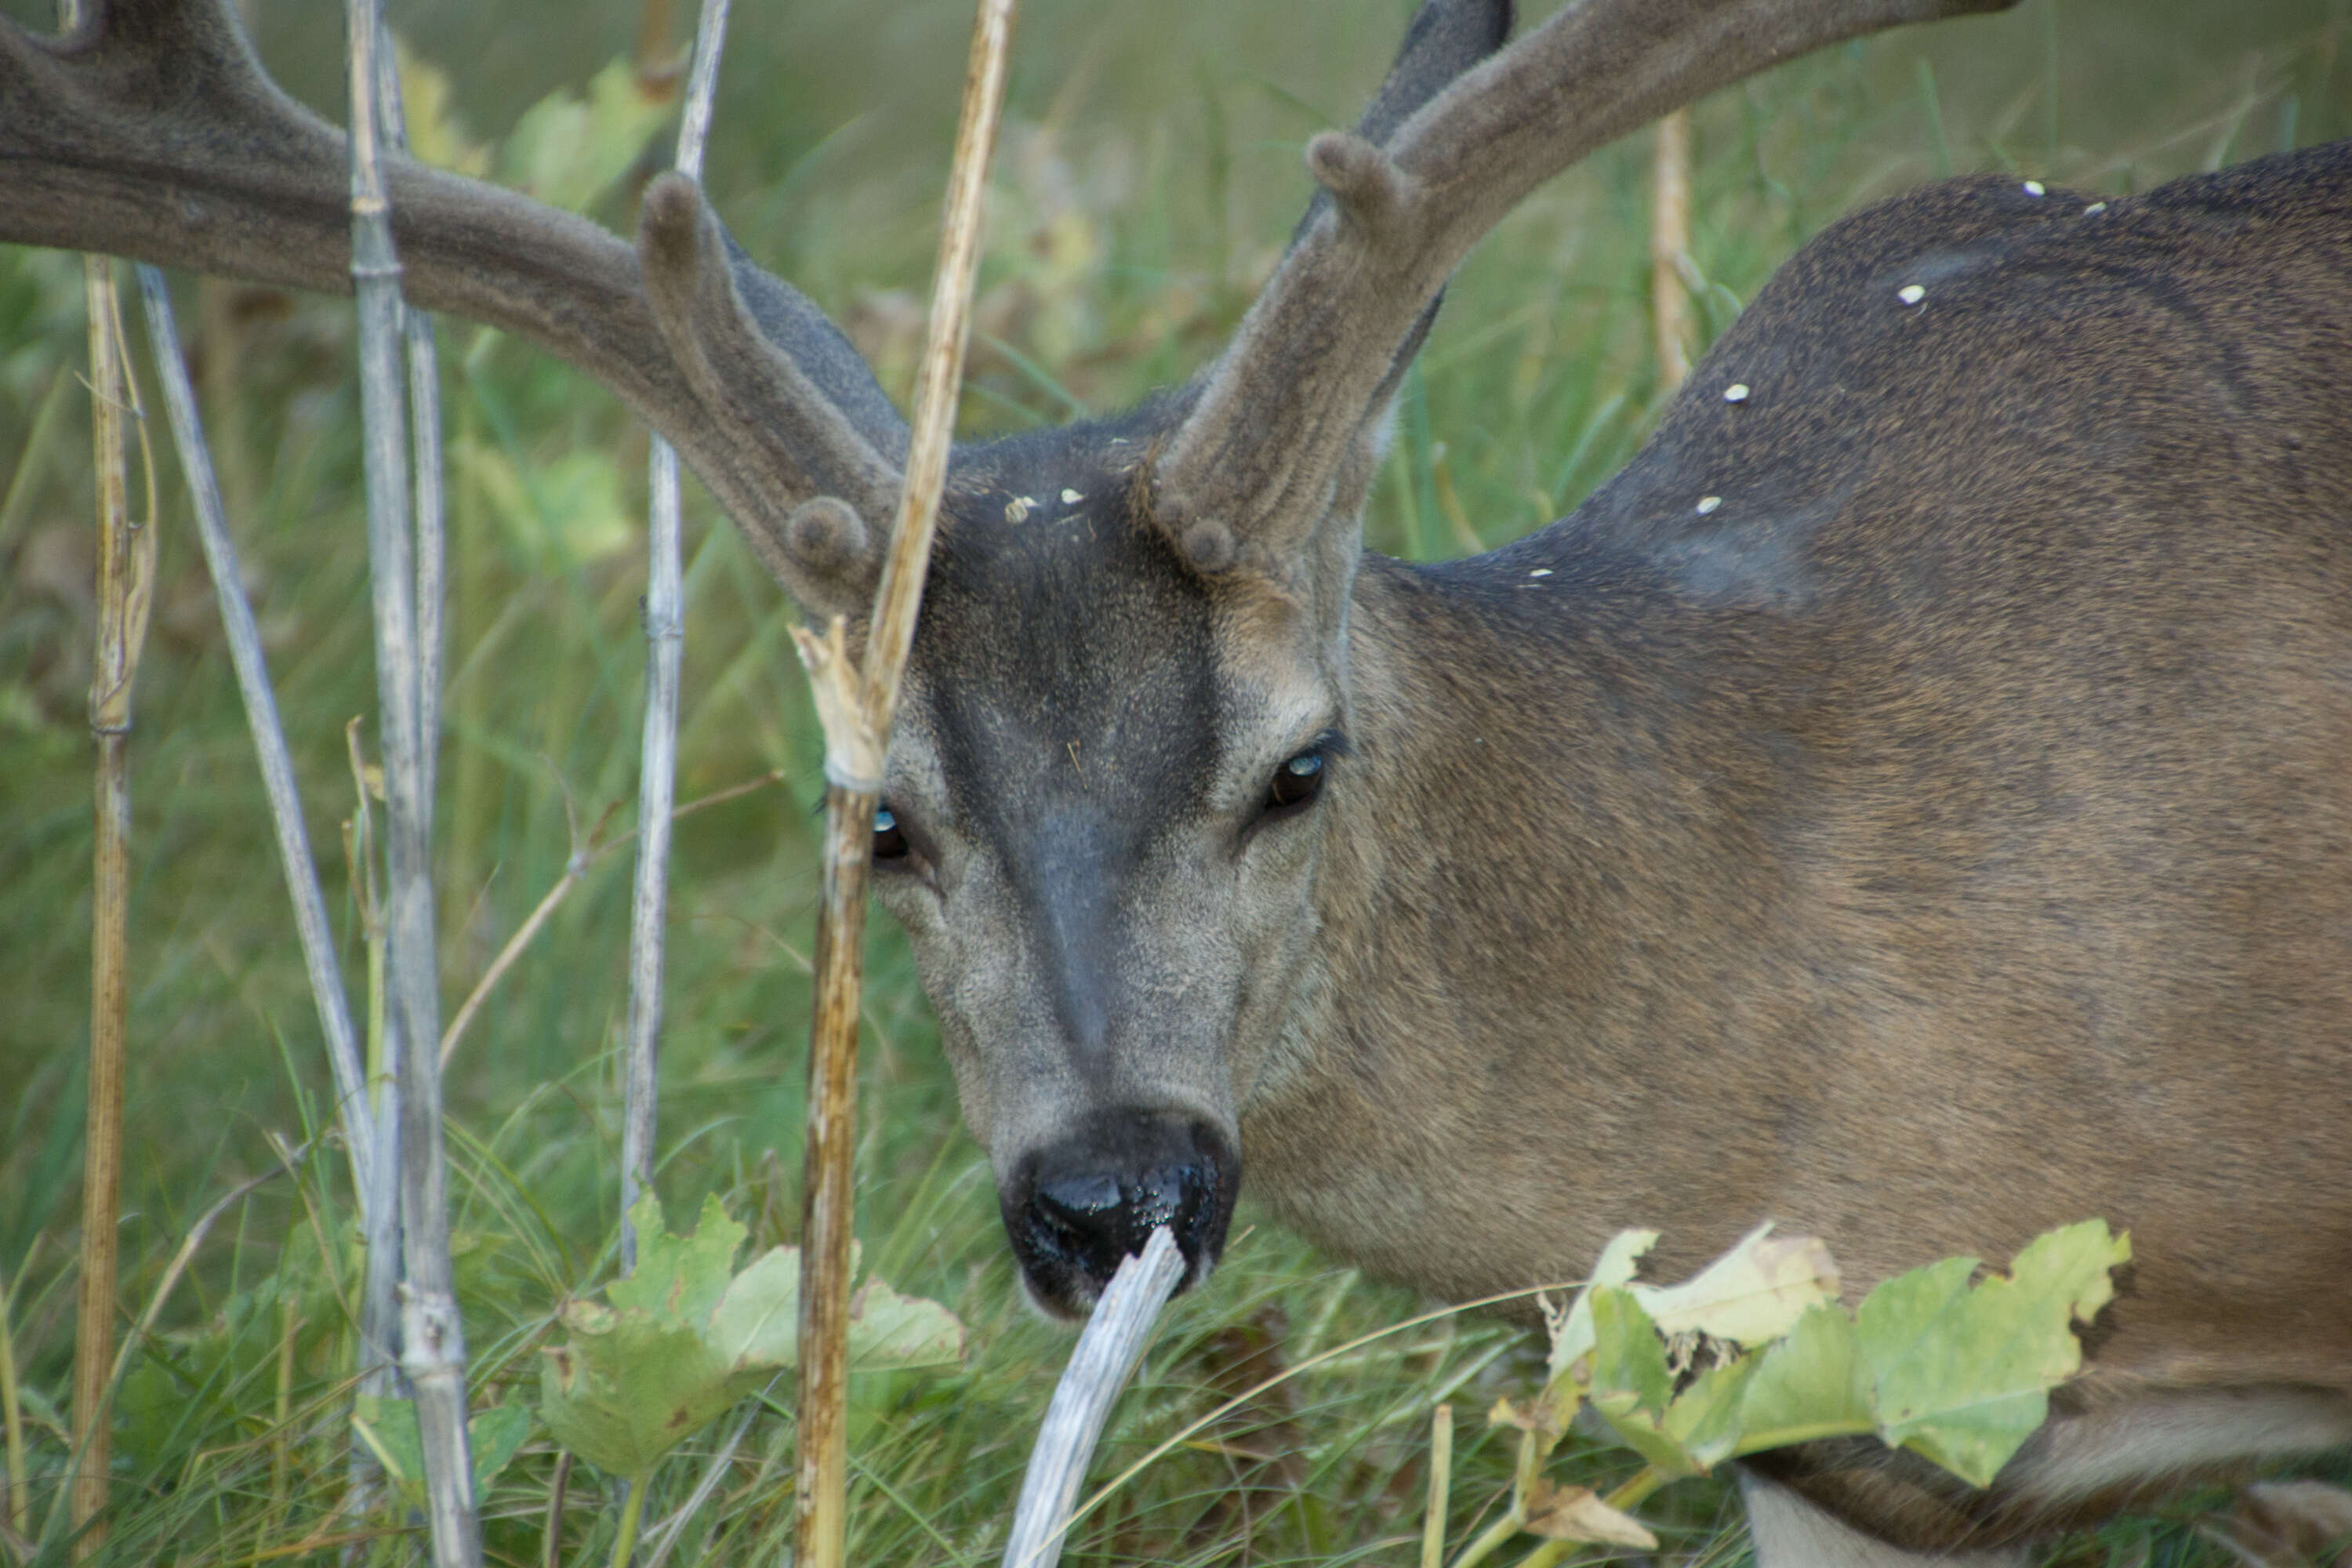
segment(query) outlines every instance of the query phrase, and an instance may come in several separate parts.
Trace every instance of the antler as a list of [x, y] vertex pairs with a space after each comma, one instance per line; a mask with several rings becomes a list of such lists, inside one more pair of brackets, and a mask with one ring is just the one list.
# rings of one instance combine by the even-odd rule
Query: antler
[[[679, 449], [793, 595], [814, 609], [846, 608], [870, 584], [896, 493], [907, 428], [854, 351], [812, 303], [748, 262], [688, 181], [669, 175], [648, 190], [640, 255], [596, 225], [512, 193], [404, 160], [390, 168], [395, 237], [411, 303], [486, 322], [528, 339], [604, 383]], [[100, 252], [315, 291], [351, 291], [344, 134], [289, 99], [264, 73], [223, 0], [108, 0], [79, 30], [41, 38], [0, 17], [0, 240]]]
[[1447, 277], [1477, 239], [1540, 183], [1595, 148], [1670, 110], [1773, 63], [1848, 37], [1907, 22], [2007, 8], [2015, 0], [1580, 0], [1502, 52], [1468, 69], [1391, 131], [1381, 124], [1378, 105], [1356, 133], [1325, 132], [1308, 144], [1306, 162], [1321, 190], [1297, 238], [1162, 456], [1155, 475], [1155, 511], [1205, 571], [1245, 558], [1281, 569], [1321, 522], [1366, 419], [1382, 404], [1401, 353], [1409, 354]]

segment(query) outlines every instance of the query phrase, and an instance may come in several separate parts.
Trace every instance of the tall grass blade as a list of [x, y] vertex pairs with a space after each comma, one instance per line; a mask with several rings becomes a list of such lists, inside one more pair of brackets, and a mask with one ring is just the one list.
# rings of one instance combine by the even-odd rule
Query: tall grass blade
[[1691, 157], [1691, 114], [1687, 106], [1665, 115], [1657, 122], [1654, 153], [1652, 242], [1653, 325], [1662, 395], [1677, 390], [1689, 373], [1688, 341], [1689, 299], [1683, 274], [1688, 266]]
[[30, 1530], [30, 1500], [21, 1401], [16, 1355], [14, 1310], [5, 1279], [0, 1279], [0, 1440], [5, 1440], [5, 1503], [0, 1516], [15, 1542], [27, 1542]]

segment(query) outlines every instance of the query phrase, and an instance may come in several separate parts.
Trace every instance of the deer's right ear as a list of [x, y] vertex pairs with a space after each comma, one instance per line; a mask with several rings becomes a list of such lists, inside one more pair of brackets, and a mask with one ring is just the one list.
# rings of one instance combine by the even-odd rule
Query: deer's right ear
[[837, 613], [858, 616], [869, 607], [887, 547], [887, 523], [897, 500], [908, 429], [852, 345], [810, 300], [754, 265], [724, 228], [692, 180], [669, 173], [650, 183], [643, 198], [637, 247], [647, 302], [670, 354], [709, 417], [730, 422], [759, 410], [769, 428], [752, 434], [781, 445], [797, 480], [793, 494], [774, 497], [782, 524], [743, 518], [747, 537], [787, 591], [820, 618]]

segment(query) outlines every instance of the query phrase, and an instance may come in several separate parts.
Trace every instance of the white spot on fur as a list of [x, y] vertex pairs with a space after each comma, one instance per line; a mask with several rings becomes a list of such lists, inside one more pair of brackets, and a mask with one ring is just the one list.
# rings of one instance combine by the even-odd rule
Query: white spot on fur
[[2027, 180], [2022, 186], [2023, 193], [2033, 197], [2042, 197], [2047, 193], [2043, 184], [2036, 180]]
[[1737, 404], [1746, 401], [1750, 395], [1750, 388], [1746, 383], [1735, 383], [1726, 388], [1723, 394], [1724, 400], [1727, 403]]
[[1926, 297], [1926, 291], [1923, 286], [1916, 284], [1904, 286], [1898, 292], [1897, 299], [1906, 305], [1915, 306], [1920, 303]]
[[2106, 210], [2108, 204], [2103, 200], [2091, 204], [2083, 209], [2084, 216], [2095, 216]]
[[1076, 505], [1085, 499], [1082, 493], [1073, 489], [1065, 488], [1060, 493], [1059, 499], [1065, 505]]
[[1024, 521], [1035, 504], [1034, 498], [1020, 496], [1013, 499], [1004, 509], [1003, 516], [1006, 522], [1015, 525]]
[[1553, 574], [1553, 568], [1538, 568], [1530, 571], [1528, 575], [1533, 578], [1541, 578]]
[[1710, 495], [1702, 498], [1696, 504], [1696, 510], [1698, 515], [1709, 515], [1718, 509], [1722, 503], [1722, 498], [1717, 495]]

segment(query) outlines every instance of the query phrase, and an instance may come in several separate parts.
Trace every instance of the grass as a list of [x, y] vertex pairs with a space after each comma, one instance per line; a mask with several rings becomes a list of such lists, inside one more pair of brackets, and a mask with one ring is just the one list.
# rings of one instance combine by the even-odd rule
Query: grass
[[[974, 436], [1116, 405], [1202, 363], [1235, 320], [1304, 197], [1297, 149], [1378, 79], [1402, 5], [1032, 3], [1023, 19], [964, 426]], [[1693, 224], [1702, 332], [1711, 338], [1791, 248], [1853, 205], [1953, 170], [2009, 169], [2105, 194], [2352, 129], [2352, 26], [2345, 0], [2208, 7], [2116, 0], [2035, 0], [2014, 15], [1843, 47], [1716, 97], [1697, 112]], [[440, 807], [444, 994], [452, 1009], [564, 867], [574, 834], [635, 797], [641, 658], [643, 437], [598, 388], [505, 340], [447, 322], [454, 585]], [[89, 483], [78, 269], [70, 257], [0, 250], [0, 1265], [37, 1533], [64, 1466], [89, 962]], [[327, 1078], [233, 683], [176, 483], [168, 478], [157, 618], [137, 700], [123, 1315], [141, 1313], [194, 1216], [313, 1131]], [[791, 610], [706, 499], [689, 489], [681, 801], [779, 769], [787, 782], [686, 819], [677, 834], [658, 1185], [674, 1214], [719, 1191], [765, 1244], [794, 1225], [821, 749], [786, 637]], [[321, 1562], [401, 1522], [337, 1518], [358, 1259], [336, 1163], [315, 1160], [234, 1205], [209, 1235], [126, 1377], [116, 1439], [112, 1562]], [[1564, 511], [1635, 449], [1658, 402], [1646, 331], [1645, 138], [1632, 139], [1543, 190], [1469, 261], [1412, 383], [1367, 532], [1375, 548], [1426, 557], [1502, 542]], [[964, 1134], [903, 944], [879, 921], [870, 942], [859, 1173], [866, 1256], [898, 1286], [948, 1301], [974, 1330], [963, 1372], [862, 1380], [853, 1419], [852, 1552], [860, 1563], [990, 1562], [1066, 1341], [1019, 1305], [982, 1154]], [[908, 380], [969, 10], [936, 0], [892, 9], [822, 1], [738, 17], [709, 184], [743, 240], [848, 325], [898, 394]], [[531, 1400], [555, 1306], [609, 1274], [614, 1237], [628, 856], [593, 868], [472, 1025], [448, 1081], [458, 1279], [480, 1401]], [[1073, 1563], [1412, 1561], [1432, 1404], [1461, 1410], [1449, 1540], [1464, 1541], [1502, 1498], [1508, 1448], [1471, 1416], [1529, 1380], [1529, 1344], [1497, 1324], [1453, 1318], [1340, 1355], [1183, 1441], [1081, 1527]], [[184, 316], [351, 974], [363, 973], [337, 826], [352, 807], [341, 726], [373, 706], [348, 305], [190, 282]], [[1282, 1365], [1412, 1317], [1421, 1307], [1265, 1227], [1244, 1229], [1213, 1282], [1173, 1309], [1097, 1466], [1106, 1475]], [[506, 137], [525, 105], [628, 48], [635, 3], [394, 11], [478, 141]], [[774, 1563], [791, 1530], [792, 1422], [774, 1394], [690, 1443], [654, 1485], [640, 1561]], [[559, 1459], [541, 1435], [484, 1499], [492, 1561], [541, 1562]], [[320, 8], [262, 4], [260, 47], [292, 88], [333, 111], [341, 35]], [[1722, 1491], [1685, 1482], [1648, 1505], [1675, 1552], [1729, 1564], [1746, 1551]], [[2064, 1563], [2221, 1561], [2179, 1525], [2126, 1525], [2062, 1549]], [[601, 1561], [619, 1510], [585, 1467], [572, 1471], [557, 1532], [562, 1562]], [[1580, 1449], [1564, 1463], [1580, 1479], [1630, 1472], [1623, 1456]], [[625, 225], [625, 191], [595, 210]]]

